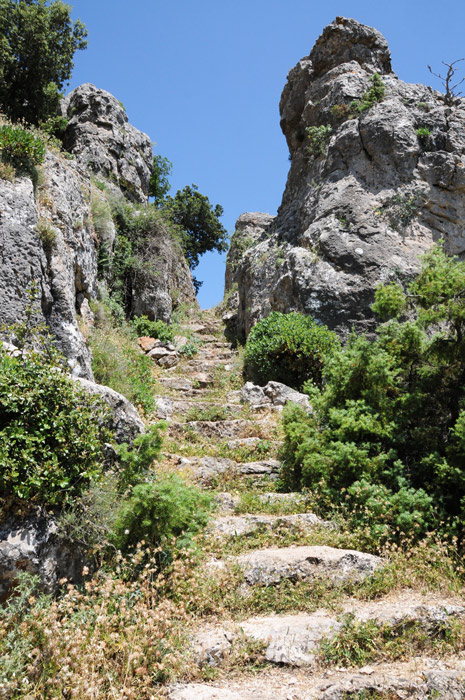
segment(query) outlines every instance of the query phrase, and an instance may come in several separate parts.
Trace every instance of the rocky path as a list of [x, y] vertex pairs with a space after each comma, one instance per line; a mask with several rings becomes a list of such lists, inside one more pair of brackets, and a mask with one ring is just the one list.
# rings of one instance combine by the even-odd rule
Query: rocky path
[[167, 691], [170, 700], [392, 700], [408, 698], [458, 700], [465, 699], [465, 604], [460, 591], [415, 580], [413, 574], [389, 586], [395, 567], [389, 559], [358, 550], [333, 524], [322, 520], [310, 511], [306, 495], [277, 493], [280, 438], [280, 402], [250, 400], [251, 393], [242, 391], [240, 354], [225, 342], [219, 321], [209, 312], [204, 313], [200, 322], [186, 326], [183, 332], [199, 351], [170, 369], [158, 369], [157, 417], [168, 420], [164, 457], [160, 469], [179, 472], [185, 479], [212, 493], [218, 505], [203, 542], [206, 553], [203, 576], [211, 582], [211, 597], [224, 595], [223, 613], [199, 614], [186, 651], [199, 671], [195, 682], [173, 684]]

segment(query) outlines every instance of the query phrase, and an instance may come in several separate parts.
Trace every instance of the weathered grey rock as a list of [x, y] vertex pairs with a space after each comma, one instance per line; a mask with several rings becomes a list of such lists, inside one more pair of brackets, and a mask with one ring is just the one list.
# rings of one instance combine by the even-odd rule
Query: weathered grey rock
[[179, 468], [188, 470], [193, 475], [196, 480], [205, 485], [209, 484], [218, 476], [227, 473], [235, 474], [238, 465], [232, 460], [224, 458], [218, 458], [207, 456], [201, 457], [181, 457], [178, 462]]
[[271, 477], [277, 477], [280, 469], [280, 461], [273, 459], [267, 459], [263, 460], [251, 462], [246, 462], [238, 464], [238, 470], [240, 474], [250, 476], [262, 476], [267, 475]]
[[[294, 666], [313, 666], [323, 640], [335, 637], [342, 627], [344, 618], [326, 610], [319, 610], [311, 614], [268, 615], [248, 619], [236, 625], [230, 625], [226, 628], [204, 628], [195, 638], [196, 657], [203, 663], [220, 664], [234, 641], [241, 635], [265, 643], [265, 658], [272, 663]], [[431, 605], [427, 603], [427, 598], [414, 593], [406, 593], [387, 601], [383, 600], [365, 604], [358, 601], [346, 606], [355, 620], [362, 621], [371, 620], [381, 625], [396, 629], [403, 625], [409, 626], [416, 624], [433, 634], [445, 623], [458, 622], [464, 617], [465, 608], [446, 599]], [[360, 670], [363, 675], [372, 675], [376, 671], [371, 666]]]
[[329, 578], [335, 583], [339, 583], [349, 580], [361, 580], [370, 575], [382, 564], [382, 560], [376, 556], [351, 550], [337, 549], [325, 546], [298, 546], [277, 549], [273, 548], [254, 551], [238, 556], [235, 561], [244, 569], [244, 578], [248, 585], [274, 585], [284, 579], [301, 580], [323, 577]]
[[310, 411], [311, 409], [308, 396], [297, 391], [279, 382], [270, 381], [263, 388], [248, 381], [241, 390], [241, 401], [253, 407], [258, 407], [270, 405], [277, 407], [281, 407], [289, 403], [295, 403]]
[[304, 529], [326, 524], [312, 512], [292, 515], [267, 515], [263, 514], [236, 516], [224, 516], [215, 519], [210, 529], [215, 534], [226, 536], [235, 536], [248, 535], [260, 530], [265, 529], [272, 530], [284, 526]]
[[232, 513], [236, 507], [240, 502], [240, 497], [236, 495], [231, 494], [227, 492], [221, 492], [215, 495], [215, 500], [218, 505], [219, 511]]
[[299, 506], [305, 502], [305, 497], [302, 493], [298, 492], [278, 493], [280, 492], [269, 492], [269, 493], [258, 494], [258, 499], [265, 504], [276, 504], [285, 507], [295, 507]]
[[90, 393], [99, 397], [110, 407], [110, 415], [109, 426], [115, 436], [116, 441], [120, 443], [125, 442], [131, 442], [141, 433], [145, 432], [145, 427], [135, 407], [122, 395], [107, 386], [97, 384], [91, 381], [81, 378], [76, 378], [77, 382]]
[[83, 565], [85, 561], [83, 552], [75, 545], [58, 536], [58, 527], [52, 517], [42, 510], [38, 509], [24, 517], [11, 516], [0, 524], [0, 602], [4, 601], [14, 587], [19, 571], [25, 571], [40, 576], [43, 590], [52, 593], [58, 588], [59, 580], [65, 577], [76, 582], [80, 579]]
[[172, 688], [168, 696], [170, 700], [257, 700], [342, 700], [377, 697], [393, 700], [431, 700], [435, 697], [442, 700], [463, 700], [465, 677], [463, 670], [442, 668], [441, 664], [431, 659], [423, 659], [412, 665], [405, 663], [393, 663], [378, 669], [367, 676], [362, 669], [356, 671], [352, 670], [309, 674], [281, 671], [275, 674], [270, 673], [249, 675], [244, 678], [230, 678], [222, 682], [217, 681], [215, 685], [199, 684], [179, 684]]
[[241, 419], [232, 419], [234, 420], [211, 421], [191, 421], [185, 424], [197, 432], [206, 437], [215, 438], [222, 440], [239, 436], [250, 428], [248, 421]]
[[125, 293], [127, 311], [131, 317], [145, 315], [151, 320], [161, 320], [170, 323], [172, 312], [182, 304], [195, 310], [199, 308], [197, 302], [190, 272], [182, 251], [178, 243], [174, 241], [161, 218], [156, 221], [152, 216], [148, 222], [143, 254], [144, 264], [138, 269], [127, 283]]
[[[92, 378], [89, 350], [77, 324], [76, 318], [86, 300], [94, 298], [97, 290], [97, 259], [89, 206], [84, 195], [89, 183], [78, 173], [74, 164], [48, 152], [42, 170], [43, 174], [36, 198], [31, 180], [25, 177], [18, 178], [14, 183], [0, 179], [1, 218], [0, 223], [0, 323], [8, 325], [24, 318], [25, 309], [30, 303], [28, 291], [34, 282], [38, 288], [35, 319], [48, 325], [56, 339], [57, 346], [67, 358], [73, 374]], [[50, 241], [44, 243], [46, 234]]]
[[146, 202], [153, 158], [151, 139], [128, 123], [128, 119], [124, 107], [113, 95], [90, 84], [86, 83], [74, 89], [62, 102], [62, 112], [69, 120], [64, 139], [65, 147], [77, 157], [78, 161], [88, 169], [109, 179], [130, 199]]
[[282, 616], [273, 616], [253, 618], [241, 623], [241, 628], [248, 637], [268, 643], [265, 653], [266, 659], [272, 663], [296, 666], [307, 666], [313, 663], [315, 656], [319, 649], [319, 644], [324, 637], [332, 637], [340, 629], [341, 625], [334, 617], [323, 610], [310, 615], [305, 614]]
[[192, 391], [193, 387], [192, 380], [181, 377], [163, 377], [158, 380], [163, 386], [169, 389], [182, 392], [189, 393]]
[[173, 403], [169, 398], [156, 396], [155, 399], [156, 403], [155, 414], [157, 418], [164, 420], [170, 419], [174, 411], [174, 407]]
[[[324, 30], [311, 53], [291, 70], [280, 101], [281, 125], [290, 149], [291, 166], [278, 217], [251, 240], [251, 245], [238, 261], [238, 253], [231, 251], [227, 280], [237, 284], [238, 301], [231, 313], [236, 314], [235, 335], [244, 338], [254, 323], [274, 310], [304, 312], [344, 335], [352, 326], [359, 330], [372, 330], [375, 317], [370, 309], [376, 286], [381, 282], [411, 279], [419, 268], [419, 256], [440, 238], [444, 238], [447, 252], [465, 253], [465, 165], [465, 99], [456, 99], [451, 107], [446, 105], [442, 95], [428, 87], [403, 83], [392, 72], [387, 44], [378, 31], [350, 19], [338, 18]], [[371, 87], [370, 78], [377, 71], [386, 87], [385, 99], [359, 115], [348, 107]], [[310, 153], [306, 128], [327, 125], [333, 128], [323, 156]], [[419, 138], [416, 131], [424, 126], [432, 133], [426, 141]]]

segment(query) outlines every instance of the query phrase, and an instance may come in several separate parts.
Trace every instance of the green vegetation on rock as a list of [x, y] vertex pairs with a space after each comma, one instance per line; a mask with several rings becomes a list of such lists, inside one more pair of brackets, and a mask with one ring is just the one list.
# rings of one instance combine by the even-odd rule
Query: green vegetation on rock
[[[375, 340], [351, 334], [346, 346], [336, 351], [323, 369], [323, 386], [305, 385], [314, 409], [310, 416], [295, 407], [287, 411], [283, 422], [286, 435], [284, 475], [288, 484], [311, 487], [337, 504], [345, 493], [345, 503], [352, 523], [371, 526], [373, 536], [382, 538], [396, 532], [419, 536], [430, 530], [437, 529], [462, 541], [465, 518], [465, 388], [465, 300], [465, 262], [446, 256], [441, 246], [436, 246], [424, 257], [422, 270], [406, 293], [396, 283], [379, 288], [373, 308], [379, 315], [393, 319], [380, 326]], [[411, 320], [398, 320], [408, 308]]]

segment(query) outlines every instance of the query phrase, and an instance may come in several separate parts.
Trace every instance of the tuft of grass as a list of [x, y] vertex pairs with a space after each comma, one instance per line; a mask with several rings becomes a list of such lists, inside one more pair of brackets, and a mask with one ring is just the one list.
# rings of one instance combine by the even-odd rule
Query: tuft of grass
[[96, 324], [89, 334], [89, 344], [93, 354], [92, 367], [97, 382], [108, 386], [122, 394], [130, 401], [147, 414], [155, 408], [155, 401], [153, 393], [154, 383], [152, 375], [152, 359], [140, 353], [128, 324], [120, 318], [116, 320], [109, 306], [101, 303], [95, 310]]
[[57, 234], [51, 223], [47, 220], [43, 218], [40, 218], [37, 225], [37, 233], [42, 243], [44, 249], [46, 253], [50, 253], [53, 249], [56, 242]]
[[461, 620], [444, 620], [426, 625], [422, 622], [406, 619], [394, 625], [381, 624], [375, 620], [359, 621], [352, 613], [344, 616], [342, 627], [334, 637], [327, 638], [320, 643], [320, 659], [327, 665], [350, 666], [362, 666], [370, 663], [384, 661], [398, 661], [414, 656], [433, 654], [437, 657], [462, 651], [465, 647], [465, 629]]

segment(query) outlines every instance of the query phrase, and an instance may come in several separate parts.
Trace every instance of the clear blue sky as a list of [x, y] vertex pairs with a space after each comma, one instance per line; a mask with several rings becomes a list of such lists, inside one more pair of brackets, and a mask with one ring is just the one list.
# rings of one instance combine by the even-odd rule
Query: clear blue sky
[[[339, 15], [352, 17], [381, 31], [390, 43], [394, 71], [405, 81], [427, 83], [439, 89], [441, 84], [427, 71], [427, 63], [440, 71], [441, 60], [452, 61], [465, 56], [465, 0], [393, 0], [386, 2], [371, 0], [339, 1], [325, 0], [104, 0], [68, 0], [73, 7], [73, 17], [82, 19], [89, 31], [87, 50], [77, 53], [70, 89], [84, 82], [90, 82], [112, 93], [125, 104], [130, 122], [148, 134], [155, 144], [155, 151], [169, 158], [174, 165], [171, 194], [185, 185], [195, 183], [213, 204], [220, 203], [224, 208], [223, 224], [232, 233], [238, 215], [246, 211], [261, 211], [275, 214], [280, 203], [289, 167], [287, 147], [279, 126], [279, 100], [288, 72], [300, 58], [307, 55], [326, 24]], [[204, 309], [216, 304], [222, 299], [225, 255], [206, 254], [194, 274], [204, 282], [198, 299]]]

